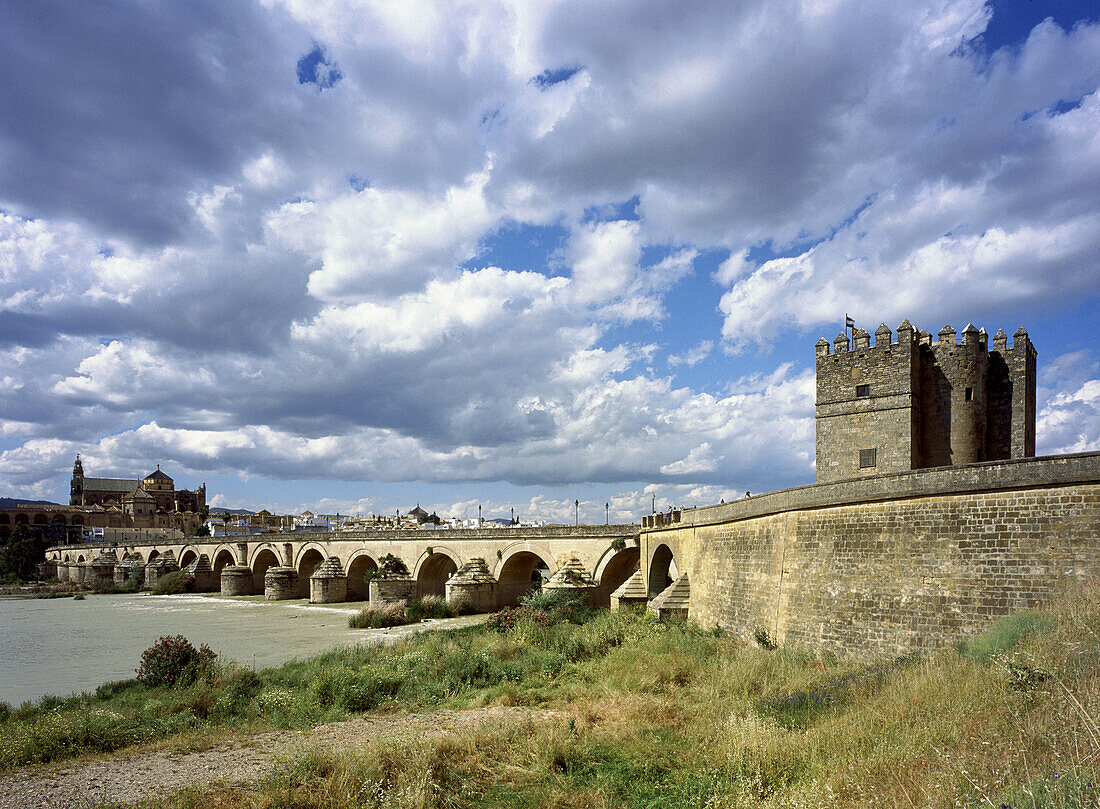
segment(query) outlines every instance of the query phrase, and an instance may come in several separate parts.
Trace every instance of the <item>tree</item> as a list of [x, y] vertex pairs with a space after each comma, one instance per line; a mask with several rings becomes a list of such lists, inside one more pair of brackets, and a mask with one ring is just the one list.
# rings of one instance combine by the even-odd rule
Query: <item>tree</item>
[[23, 525], [17, 525], [6, 543], [0, 549], [0, 579], [17, 579], [28, 580], [37, 577], [37, 566], [45, 560], [46, 541], [40, 532], [33, 532]]

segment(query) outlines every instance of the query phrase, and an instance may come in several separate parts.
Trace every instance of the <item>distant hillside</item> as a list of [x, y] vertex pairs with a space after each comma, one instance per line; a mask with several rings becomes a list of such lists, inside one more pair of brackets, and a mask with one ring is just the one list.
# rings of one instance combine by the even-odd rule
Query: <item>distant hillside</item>
[[14, 498], [0, 497], [0, 508], [11, 508], [26, 505], [62, 505], [51, 501], [39, 500], [30, 500]]
[[220, 507], [215, 507], [210, 509], [210, 514], [222, 514], [245, 515], [251, 515], [256, 512], [246, 509], [232, 509]]

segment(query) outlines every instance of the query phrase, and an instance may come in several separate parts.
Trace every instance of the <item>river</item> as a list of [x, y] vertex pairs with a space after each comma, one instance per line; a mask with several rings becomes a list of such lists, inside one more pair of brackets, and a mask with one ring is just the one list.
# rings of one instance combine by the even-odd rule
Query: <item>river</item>
[[133, 677], [142, 652], [162, 636], [182, 634], [195, 644], [206, 643], [223, 658], [232, 658], [257, 669], [276, 665], [298, 657], [308, 657], [328, 649], [379, 639], [379, 630], [350, 630], [346, 619], [362, 605], [311, 605], [304, 601], [268, 602], [259, 597], [237, 599], [217, 596], [88, 595], [85, 600], [0, 598], [0, 700], [15, 706], [51, 693], [60, 696], [92, 690], [105, 682]]

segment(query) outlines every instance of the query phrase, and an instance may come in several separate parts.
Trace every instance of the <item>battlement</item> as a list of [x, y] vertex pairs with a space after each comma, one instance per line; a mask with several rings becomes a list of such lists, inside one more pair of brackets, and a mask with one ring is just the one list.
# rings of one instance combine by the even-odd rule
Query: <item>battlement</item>
[[[896, 341], [888, 325], [881, 323], [874, 333], [874, 345], [871, 344], [871, 335], [863, 329], [855, 329], [851, 340], [845, 332], [838, 333], [831, 344], [824, 336], [816, 342], [816, 357], [848, 354], [857, 351], [912, 345], [914, 342], [931, 347], [937, 346], [978, 345], [988, 350], [988, 334], [984, 328], [979, 329], [970, 324], [963, 329], [961, 343], [957, 338], [957, 330], [946, 324], [938, 333], [935, 342], [929, 331], [915, 329], [906, 318], [898, 327]], [[1026, 330], [1021, 326], [1013, 335], [1014, 344], [1010, 349], [1007, 345], [1007, 334], [1000, 328], [993, 337], [993, 350], [1002, 353], [1008, 350], [1035, 350]]]
[[1034, 456], [1034, 429], [1035, 349], [1022, 326], [1014, 334], [1011, 348], [1004, 330], [997, 330], [990, 350], [988, 333], [969, 322], [960, 332], [946, 324], [935, 336], [905, 320], [897, 328], [896, 337], [883, 322], [872, 335], [863, 329], [854, 329], [851, 339], [843, 332], [831, 342], [823, 338], [816, 342], [817, 386], [817, 476], [818, 482], [936, 466]]

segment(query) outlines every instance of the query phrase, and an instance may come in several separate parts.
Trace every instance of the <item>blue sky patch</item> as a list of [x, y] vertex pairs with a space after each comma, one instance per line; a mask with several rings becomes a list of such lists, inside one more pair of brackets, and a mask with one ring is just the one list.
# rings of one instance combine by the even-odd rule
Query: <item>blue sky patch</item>
[[297, 63], [297, 75], [299, 84], [315, 84], [321, 91], [334, 87], [342, 78], [342, 73], [335, 62], [329, 60], [326, 54], [320, 45], [316, 45], [313, 50], [299, 59]]
[[536, 85], [539, 89], [546, 89], [552, 86], [566, 81], [583, 69], [580, 65], [571, 67], [549, 68], [538, 75], [532, 78], [531, 82]]

